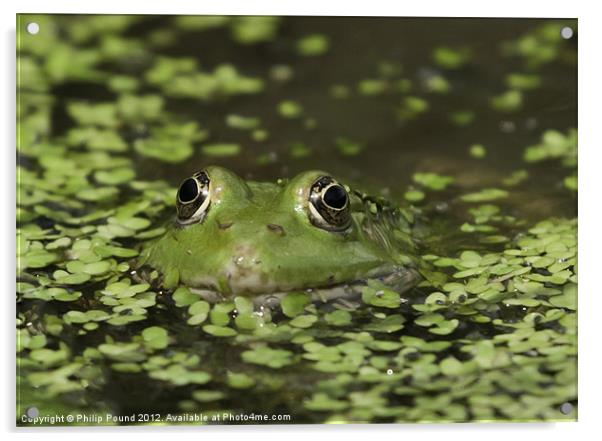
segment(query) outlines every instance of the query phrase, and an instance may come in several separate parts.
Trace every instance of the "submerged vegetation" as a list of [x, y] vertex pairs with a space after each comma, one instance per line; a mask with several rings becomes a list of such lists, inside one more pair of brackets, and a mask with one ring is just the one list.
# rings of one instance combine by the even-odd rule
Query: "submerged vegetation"
[[[179, 415], [187, 412], [291, 414], [290, 423], [529, 420], [576, 420], [577, 213], [577, 146], [575, 90], [557, 84], [557, 77], [575, 80], [576, 46], [559, 35], [564, 23], [532, 20], [516, 21], [519, 38], [506, 36], [492, 24], [480, 50], [469, 31], [464, 45], [420, 46], [420, 53], [396, 51], [402, 40], [390, 40], [406, 20], [384, 30], [357, 50], [367, 53], [365, 61], [350, 53], [345, 21], [335, 18], [83, 16], [20, 16], [18, 25], [17, 266], [17, 416], [36, 406], [40, 414], [109, 412], [118, 415], [141, 412]], [[311, 302], [306, 292], [290, 292], [277, 308], [257, 310], [245, 296], [211, 305], [182, 285], [160, 290], [138, 279], [134, 263], [143, 242], [161, 236], [174, 209], [176, 187], [186, 176], [212, 162], [224, 164], [247, 178], [273, 181], [310, 168], [326, 168], [348, 178], [351, 183], [404, 207], [411, 203], [425, 220], [420, 249], [424, 280], [403, 296], [376, 280], [367, 280], [358, 306]], [[363, 39], [379, 27], [379, 19], [356, 19]], [[27, 34], [25, 25], [33, 20], [41, 26], [38, 35]]]

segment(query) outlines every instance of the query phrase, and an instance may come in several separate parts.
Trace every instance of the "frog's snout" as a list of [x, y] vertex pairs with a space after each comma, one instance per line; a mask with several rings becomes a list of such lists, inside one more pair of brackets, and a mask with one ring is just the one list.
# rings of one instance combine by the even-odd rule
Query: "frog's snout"
[[251, 292], [259, 292], [267, 288], [271, 290], [275, 288], [263, 270], [262, 261], [255, 248], [248, 244], [239, 244], [234, 248], [231, 260], [221, 271], [221, 275], [224, 279], [224, 281], [229, 288], [230, 292], [236, 293]]
[[233, 253], [232, 262], [236, 267], [241, 269], [246, 270], [256, 269], [261, 262], [254, 248], [247, 245], [238, 245]]

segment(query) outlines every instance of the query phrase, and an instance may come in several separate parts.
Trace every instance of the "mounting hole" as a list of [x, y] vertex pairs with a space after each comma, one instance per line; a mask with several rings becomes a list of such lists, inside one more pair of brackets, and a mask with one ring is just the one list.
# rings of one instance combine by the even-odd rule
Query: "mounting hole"
[[40, 29], [39, 24], [35, 22], [32, 22], [27, 24], [26, 29], [29, 34], [34, 35], [38, 34], [38, 33]]
[[29, 418], [33, 419], [38, 417], [39, 415], [39, 410], [35, 407], [29, 407], [26, 411], [26, 416]]
[[562, 28], [560, 33], [562, 38], [567, 40], [573, 37], [573, 31], [571, 27], [566, 26]]
[[562, 414], [567, 415], [571, 413], [573, 409], [573, 405], [571, 403], [567, 402], [561, 404], [559, 409]]

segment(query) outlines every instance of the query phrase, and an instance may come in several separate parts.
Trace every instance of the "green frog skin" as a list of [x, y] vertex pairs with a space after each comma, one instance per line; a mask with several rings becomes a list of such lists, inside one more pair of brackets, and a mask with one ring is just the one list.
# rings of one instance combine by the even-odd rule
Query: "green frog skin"
[[324, 171], [306, 171], [289, 180], [273, 183], [245, 181], [229, 170], [211, 165], [185, 179], [179, 187], [176, 199], [177, 214], [164, 235], [147, 245], [142, 252], [140, 263], [158, 271], [165, 287], [170, 289], [183, 284], [213, 302], [239, 295], [262, 299], [275, 298], [292, 291], [307, 291], [322, 299], [343, 297], [367, 279], [376, 278], [402, 291], [413, 285], [417, 278], [414, 262], [410, 224], [400, 212], [358, 192], [353, 192]]

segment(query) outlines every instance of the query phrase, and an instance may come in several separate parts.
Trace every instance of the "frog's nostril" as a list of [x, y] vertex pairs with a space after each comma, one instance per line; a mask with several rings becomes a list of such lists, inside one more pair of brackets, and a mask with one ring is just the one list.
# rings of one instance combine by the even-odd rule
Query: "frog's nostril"
[[231, 222], [218, 222], [218, 228], [224, 230], [229, 228], [235, 223]]
[[285, 235], [285, 231], [283, 227], [281, 225], [273, 224], [272, 225], [271, 223], [266, 225], [269, 231], [271, 231], [281, 236], [283, 236]]

